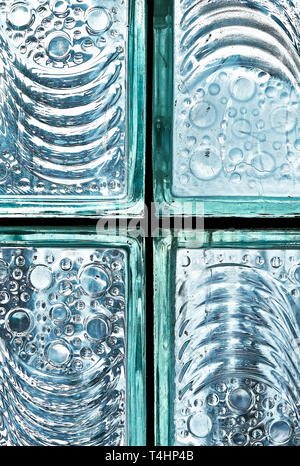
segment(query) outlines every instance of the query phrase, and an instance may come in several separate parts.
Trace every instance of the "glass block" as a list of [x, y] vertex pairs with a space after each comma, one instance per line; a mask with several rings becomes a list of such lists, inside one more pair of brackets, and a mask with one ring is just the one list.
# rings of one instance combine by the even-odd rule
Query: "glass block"
[[144, 0], [86, 0], [71, 1], [5, 0], [0, 7], [0, 145], [0, 211], [2, 215], [18, 214], [51, 215], [105, 215], [119, 213], [123, 215], [140, 215], [143, 204], [144, 160], [144, 124], [145, 86], [145, 10]]
[[[194, 239], [185, 232], [177, 238], [170, 236], [156, 242], [155, 286], [156, 290], [155, 346], [157, 379], [156, 406], [156, 440], [159, 445], [200, 446], [296, 446], [300, 444], [299, 412], [300, 390], [300, 330], [299, 326], [300, 306], [300, 233], [262, 232], [215, 232], [203, 233]], [[166, 282], [161, 281], [163, 276], [167, 277]]]
[[[142, 445], [145, 441], [143, 308], [141, 293], [142, 276], [141, 261], [142, 244], [132, 240], [128, 248], [128, 237], [99, 236], [87, 232], [79, 234], [74, 231], [60, 231], [28, 232], [23, 230], [21, 234], [1, 230], [0, 235], [0, 445], [5, 446], [60, 446], [74, 445], [85, 446], [111, 446]], [[130, 276], [133, 271], [136, 275], [134, 281]]]
[[202, 0], [157, 0], [154, 19], [155, 37], [154, 110], [154, 145], [155, 197], [163, 206], [162, 212], [167, 213], [171, 209], [175, 214], [181, 211], [180, 207], [185, 200], [193, 199], [204, 203], [204, 214], [214, 216], [257, 216], [261, 215], [280, 216], [292, 216], [300, 213], [299, 160], [300, 146], [299, 105], [299, 27], [300, 11], [298, 2], [291, 2], [287, 0], [246, 0]]

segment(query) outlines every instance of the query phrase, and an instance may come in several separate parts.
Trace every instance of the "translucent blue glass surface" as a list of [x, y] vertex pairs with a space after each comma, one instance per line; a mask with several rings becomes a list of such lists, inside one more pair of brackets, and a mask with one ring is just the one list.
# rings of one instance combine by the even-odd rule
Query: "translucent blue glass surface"
[[[171, 288], [170, 294], [162, 292], [168, 301], [168, 316], [157, 317], [156, 326], [160, 391], [157, 395], [161, 411], [164, 401], [169, 404], [168, 414], [158, 416], [157, 439], [162, 444], [205, 446], [263, 446], [299, 445], [300, 438], [299, 421], [299, 385], [300, 379], [299, 322], [300, 249], [268, 247], [227, 246], [191, 246], [174, 248], [169, 267], [169, 282], [165, 285]], [[169, 336], [169, 345], [163, 331], [162, 319], [169, 320], [165, 325], [173, 329], [173, 336]], [[165, 362], [169, 365], [169, 383], [162, 368]], [[162, 297], [157, 303], [156, 313], [162, 312]], [[176, 271], [176, 278], [171, 279], [174, 266]], [[168, 418], [170, 425], [169, 432], [165, 423]], [[159, 351], [165, 351], [165, 356], [160, 355]], [[165, 392], [163, 386], [169, 388]]]
[[296, 46], [298, 39], [299, 8], [288, 1], [282, 0], [274, 1], [264, 0], [259, 2], [228, 1], [197, 1], [175, 2], [174, 81], [174, 128], [173, 191], [176, 196], [253, 196], [278, 197], [299, 196], [300, 190], [298, 182], [300, 140], [298, 91], [300, 62]]
[[[108, 244], [103, 246], [84, 247], [26, 246], [18, 245], [0, 248], [0, 444], [5, 446], [14, 445], [94, 445], [119, 446], [131, 444], [132, 440], [138, 444], [143, 441], [141, 434], [135, 434], [135, 426], [131, 425], [131, 415], [135, 416], [137, 424], [143, 433], [143, 421], [138, 412], [132, 413], [130, 405], [141, 401], [142, 392], [135, 393], [136, 400], [131, 400], [129, 385], [138, 383], [131, 348], [132, 330], [128, 331], [128, 325], [139, 331], [137, 321], [132, 318], [130, 310], [135, 296], [129, 293], [128, 272], [132, 255], [120, 243], [118, 248]], [[131, 381], [128, 374], [133, 374]]]
[[[130, 0], [106, 0], [102, 2], [91, 0], [74, 2], [70, 0], [52, 1], [25, 0], [20, 2], [9, 0], [1, 3], [0, 16], [0, 41], [1, 49], [0, 62], [0, 108], [1, 112], [0, 131], [0, 198], [6, 206], [16, 197], [23, 204], [40, 203], [45, 199], [50, 205], [61, 201], [68, 205], [67, 213], [79, 206], [79, 213], [88, 214], [109, 210], [128, 209], [140, 199], [132, 199], [136, 188], [130, 184], [138, 153], [138, 146], [134, 154], [131, 153], [132, 133], [129, 138], [128, 124], [132, 125], [135, 114], [128, 106], [138, 70], [132, 56], [134, 48], [130, 34], [137, 28], [143, 28], [142, 1], [133, 6]], [[140, 13], [139, 24], [135, 24], [135, 15], [130, 16], [131, 9]], [[142, 92], [136, 105], [143, 101]], [[139, 185], [138, 191], [142, 190], [142, 176]], [[140, 50], [145, 46], [141, 39]]]
[[[299, 74], [300, 70], [299, 49], [299, 3], [286, 0], [231, 0], [227, 1], [213, 0], [174, 0], [174, 2], [164, 1], [164, 10], [157, 7], [155, 29], [157, 52], [157, 62], [155, 106], [155, 142], [158, 152], [156, 189], [157, 199], [171, 205], [173, 200], [179, 204], [188, 199], [202, 200], [207, 215], [263, 215], [300, 214], [299, 204], [291, 202], [299, 199], [299, 157], [300, 151], [299, 100]], [[162, 70], [163, 58], [168, 67], [168, 71]], [[171, 181], [165, 181], [168, 172]], [[165, 160], [165, 166], [161, 161], [161, 154]]]
[[241, 445], [296, 444], [295, 436], [299, 433], [299, 347], [299, 288], [299, 251], [258, 251], [213, 249], [206, 251], [178, 251], [177, 262], [176, 323], [175, 327], [176, 391], [174, 419], [176, 427], [175, 440], [176, 444], [213, 445]]

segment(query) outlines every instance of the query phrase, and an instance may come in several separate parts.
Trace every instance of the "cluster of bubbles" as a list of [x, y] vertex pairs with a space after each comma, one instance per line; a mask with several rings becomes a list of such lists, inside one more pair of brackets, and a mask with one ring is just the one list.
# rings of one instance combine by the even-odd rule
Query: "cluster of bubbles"
[[177, 436], [186, 442], [206, 444], [237, 446], [261, 446], [269, 444], [278, 445], [294, 444], [300, 441], [300, 438], [294, 439], [299, 425], [297, 414], [287, 401], [283, 400], [277, 391], [264, 383], [251, 379], [241, 379], [235, 378], [218, 382], [202, 391], [199, 395], [188, 401], [181, 411], [180, 419], [177, 423]]
[[0, 193], [2, 186], [3, 194], [22, 195], [30, 194], [39, 195], [47, 194], [54, 195], [80, 195], [86, 193], [90, 195], [98, 195], [106, 196], [110, 193], [115, 196], [122, 192], [124, 187], [123, 180], [124, 174], [124, 170], [121, 171], [117, 170], [111, 172], [112, 179], [107, 181], [95, 180], [89, 183], [78, 183], [70, 185], [66, 185], [59, 183], [50, 183], [41, 179], [37, 180], [34, 178], [26, 176], [23, 168], [12, 151], [5, 150], [0, 156]]
[[[22, 172], [21, 167], [18, 161], [12, 153], [6, 150], [4, 150], [0, 155], [0, 187], [5, 184], [5, 188], [9, 185], [9, 181], [11, 181], [12, 175], [13, 174], [20, 176]], [[10, 188], [7, 193], [11, 192]], [[9, 187], [12, 188], [12, 185]]]
[[232, 251], [204, 249], [201, 255], [191, 257], [190, 251], [182, 252], [179, 259], [179, 264], [183, 270], [187, 270], [192, 267], [203, 266], [207, 267], [219, 264], [240, 264], [244, 266], [266, 271], [271, 274], [272, 278], [276, 280], [281, 284], [285, 286], [285, 290], [297, 304], [300, 304], [300, 271], [300, 262], [296, 254], [285, 252], [278, 250], [270, 251], [242, 250]]
[[28, 250], [15, 250], [5, 249], [0, 264], [0, 332], [10, 351], [24, 363], [38, 370], [59, 375], [74, 374], [90, 368], [100, 361], [103, 367], [109, 367], [112, 361], [124, 358], [125, 265], [123, 253], [118, 250], [97, 251], [96, 254], [89, 251], [79, 251], [74, 257], [74, 252], [69, 256], [55, 250], [48, 252], [42, 264], [40, 260], [41, 254], [34, 255]]
[[1, 11], [0, 16], [5, 34], [8, 38], [10, 43], [16, 48], [21, 56], [31, 59], [36, 63], [43, 66], [62, 67], [66, 66], [70, 67], [82, 64], [97, 55], [101, 47], [105, 46], [110, 34], [114, 37], [119, 33], [112, 27], [118, 10], [114, 7], [107, 8], [99, 2], [90, 2], [86, 3], [82, 0], [74, 2], [67, 0], [47, 0], [13, 1], [4, 0], [1, 4]]
[[[299, 103], [298, 91], [288, 81], [284, 81], [263, 71], [240, 67], [214, 72], [199, 83], [191, 93], [182, 82], [179, 87], [183, 105], [178, 107], [180, 111], [178, 123], [182, 129], [178, 128], [179, 160], [176, 172], [181, 183], [195, 189], [200, 181], [211, 181], [222, 178], [230, 183], [230, 192], [238, 193], [242, 182], [245, 194], [258, 195], [262, 185], [265, 196], [270, 192], [270, 177], [277, 180], [289, 189], [293, 189], [292, 180], [300, 178], [300, 165], [299, 160], [300, 148]], [[207, 184], [205, 195], [211, 195]], [[286, 191], [281, 195], [287, 195]]]

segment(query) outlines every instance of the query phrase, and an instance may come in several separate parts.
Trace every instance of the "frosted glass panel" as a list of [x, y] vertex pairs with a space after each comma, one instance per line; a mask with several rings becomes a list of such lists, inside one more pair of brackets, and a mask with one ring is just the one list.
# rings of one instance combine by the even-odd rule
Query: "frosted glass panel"
[[173, 193], [177, 196], [250, 196], [279, 197], [300, 196], [299, 178], [300, 174], [299, 78], [300, 62], [297, 47], [299, 39], [299, 10], [297, 5], [285, 0], [277, 1], [264, 0], [260, 2], [248, 1], [174, 1], [174, 72]]

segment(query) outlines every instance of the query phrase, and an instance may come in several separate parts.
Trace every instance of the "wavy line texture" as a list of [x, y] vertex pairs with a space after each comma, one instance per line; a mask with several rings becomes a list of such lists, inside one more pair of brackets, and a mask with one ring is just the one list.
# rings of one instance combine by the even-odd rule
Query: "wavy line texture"
[[126, 167], [125, 152], [126, 90], [127, 2], [108, 0], [100, 3], [95, 0], [77, 3], [70, 0], [46, 1], [42, 4], [36, 0], [13, 1], [7, 0], [1, 3], [0, 20], [1, 63], [2, 67], [0, 82], [2, 109], [2, 141], [4, 149], [0, 155], [2, 159], [2, 177], [0, 184], [5, 195], [8, 189], [13, 194], [85, 194], [112, 198], [122, 196], [126, 187]]
[[175, 23], [174, 80], [174, 137], [173, 187], [175, 194], [182, 196], [216, 196], [287, 197], [300, 195], [299, 182], [299, 94], [300, 70], [299, 47], [299, 7], [297, 3], [283, 0], [263, 0], [259, 2], [251, 0], [196, 0], [186, 1], [174, 0]]
[[175, 332], [175, 397], [174, 414], [175, 444], [184, 445], [299, 445], [300, 370], [299, 329], [299, 289], [300, 278], [299, 253], [295, 251], [252, 251], [215, 249], [211, 250], [178, 251], [177, 261], [176, 325]]
[[125, 329], [126, 299], [125, 295], [126, 259], [122, 250], [114, 249], [101, 250], [83, 249], [72, 250], [54, 249], [24, 249], [2, 248], [1, 252], [0, 273], [0, 445], [41, 445], [122, 446], [126, 441], [125, 421], [126, 417], [125, 395], [126, 389], [124, 362], [125, 354]]

